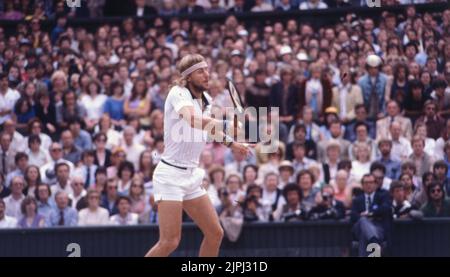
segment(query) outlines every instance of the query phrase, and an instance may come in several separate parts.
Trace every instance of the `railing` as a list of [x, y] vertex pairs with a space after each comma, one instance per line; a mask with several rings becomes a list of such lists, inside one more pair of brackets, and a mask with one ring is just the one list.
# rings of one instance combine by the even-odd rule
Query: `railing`
[[[13, 256], [17, 257], [30, 256], [68, 256], [67, 246], [72, 243], [77, 243], [80, 247], [80, 255], [88, 257], [93, 256], [143, 256], [146, 252], [158, 239], [158, 228], [155, 224], [146, 226], [106, 227], [89, 227], [30, 229], [14, 229], [0, 230], [0, 256]], [[352, 238], [350, 224], [346, 221], [318, 221], [316, 222], [282, 223], [257, 223], [245, 225], [241, 235], [237, 242], [230, 242], [225, 238], [222, 244], [220, 255], [226, 257], [237, 256], [260, 257], [291, 256], [306, 256], [310, 257], [327, 256], [349, 256]], [[413, 221], [407, 220], [394, 222], [391, 256], [450, 256], [450, 219], [426, 219], [419, 221]], [[182, 240], [179, 247], [173, 256], [196, 256], [202, 239], [201, 233], [195, 225], [187, 223], [183, 225]]]

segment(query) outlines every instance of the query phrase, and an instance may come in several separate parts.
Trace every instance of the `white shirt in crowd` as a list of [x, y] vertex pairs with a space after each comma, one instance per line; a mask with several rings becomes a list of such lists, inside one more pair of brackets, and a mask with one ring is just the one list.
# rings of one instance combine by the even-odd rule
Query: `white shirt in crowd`
[[292, 162], [292, 163], [294, 170], [294, 175], [296, 175], [302, 170], [307, 169], [312, 166], [320, 166], [315, 160], [305, 157], [301, 160], [294, 159]]
[[305, 1], [307, 2], [303, 2], [299, 5], [299, 9], [302, 10], [320, 9], [324, 9], [328, 8], [327, 4], [326, 4], [323, 2], [319, 1], [316, 3], [315, 4], [310, 2], [311, 1]]
[[66, 193], [70, 196], [71, 195], [73, 195], [73, 190], [70, 184], [70, 179], [65, 186], [64, 188], [61, 187], [59, 183], [57, 183], [54, 185], [52, 185], [50, 189], [51, 189], [52, 196], [55, 197], [57, 192], [62, 191]]
[[[20, 97], [20, 93], [16, 90], [9, 88], [8, 88], [5, 94], [1, 93], [0, 94], [0, 111], [10, 110], [12, 111], [14, 110], [14, 106], [16, 102]], [[8, 119], [10, 119], [13, 112], [7, 114], [6, 115], [0, 116], [0, 124], [2, 124]]]
[[101, 225], [108, 225], [109, 223], [109, 211], [101, 207], [99, 207], [94, 211], [93, 211], [88, 208], [82, 209], [79, 213], [78, 226]]
[[391, 158], [395, 160], [403, 161], [407, 159], [412, 153], [413, 151], [411, 145], [411, 144], [406, 138], [402, 137], [400, 137], [398, 141], [392, 141]]
[[429, 155], [434, 158], [435, 152], [436, 141], [434, 139], [430, 138], [426, 138], [425, 140], [425, 144], [424, 151]]
[[346, 99], [348, 94], [351, 89], [351, 85], [350, 83], [346, 85], [340, 85], [339, 88], [339, 106], [340, 118], [342, 118], [342, 119], [347, 117], [347, 108]]
[[11, 148], [16, 150], [18, 152], [24, 152], [26, 149], [28, 144], [25, 143], [25, 138], [21, 134], [16, 131], [13, 134], [12, 140], [10, 146]]
[[354, 161], [352, 161], [352, 168], [350, 173], [351, 177], [359, 183], [361, 180], [362, 176], [369, 173], [370, 172], [370, 168], [371, 162], [369, 161], [365, 163], [361, 163], [360, 161], [356, 160]]
[[81, 103], [85, 108], [87, 112], [87, 117], [88, 119], [97, 120], [102, 116], [103, 112], [103, 108], [104, 104], [107, 99], [107, 96], [103, 94], [99, 94], [94, 99], [93, 97], [89, 95], [85, 95], [81, 97]]
[[29, 148], [25, 150], [25, 152], [28, 156], [28, 164], [30, 165], [34, 165], [38, 167], [40, 167], [44, 165], [50, 161], [52, 159], [51, 158], [47, 152], [41, 148], [39, 150], [37, 153], [32, 152]]
[[12, 228], [16, 228], [17, 226], [17, 220], [16, 218], [5, 215], [3, 219], [0, 220], [0, 229]]
[[253, 12], [263, 12], [272, 11], [273, 9], [272, 5], [267, 3], [261, 3], [261, 5], [254, 6], [251, 10]]
[[[138, 144], [144, 144], [144, 136], [145, 138], [146, 131], [141, 129], [141, 130], [138, 131], [140, 132], [136, 132], [135, 137], [134, 135], [133, 141]], [[122, 134], [121, 136], [123, 136], [123, 131]]]
[[[276, 199], [277, 192], [276, 190], [271, 192], [268, 191], [264, 189], [262, 195], [262, 202], [267, 203], [270, 205], [273, 205], [275, 203]], [[282, 200], [283, 196], [281, 194], [278, 200], [280, 202]]]
[[78, 196], [73, 195], [75, 194], [73, 192], [70, 196], [69, 194], [70, 199], [72, 199], [71, 206], [72, 208], [76, 209], [76, 207], [80, 199], [81, 199], [88, 194], [87, 193], [87, 192], [84, 188]]
[[[40, 133], [39, 136], [39, 137], [41, 141], [41, 149], [45, 151], [49, 151], [50, 146], [52, 142], [52, 140], [48, 135], [44, 133]], [[27, 147], [28, 145], [28, 141], [29, 137], [26, 137], [24, 143]]]
[[129, 213], [125, 216], [127, 217], [123, 217], [119, 214], [116, 214], [110, 217], [110, 224], [115, 225], [137, 225], [138, 223], [138, 218], [139, 218], [138, 214], [134, 213]]
[[279, 174], [278, 165], [278, 164], [268, 162], [261, 165], [258, 171], [258, 179], [256, 183], [262, 183], [264, 180], [266, 175], [270, 173], [274, 173]]
[[131, 95], [131, 93], [133, 86], [133, 82], [128, 78], [124, 83], [124, 97], [127, 98]]
[[[74, 169], [73, 176], [80, 176], [83, 178], [83, 182], [86, 182], [87, 177], [88, 173], [88, 166], [84, 165], [82, 165]], [[90, 166], [89, 167], [89, 179], [88, 183], [89, 187], [95, 184], [95, 173], [98, 167], [98, 166], [94, 164]]]
[[121, 146], [124, 150], [126, 154], [126, 160], [132, 163], [133, 163], [135, 170], [139, 168], [139, 158], [141, 154], [145, 149], [145, 148], [143, 145], [134, 143], [130, 146], [126, 145], [125, 143], [121, 144]]
[[[191, 127], [186, 120], [180, 118], [178, 113], [183, 107], [188, 106], [194, 107], [195, 113], [197, 115], [209, 115], [210, 111], [210, 104], [205, 112], [202, 112], [202, 108], [200, 102], [192, 98], [190, 91], [186, 88], [178, 86], [174, 86], [170, 90], [165, 103], [164, 112], [164, 141], [165, 147], [162, 155], [162, 159], [175, 165], [186, 167], [199, 167], [199, 158], [206, 144], [207, 132], [199, 129], [190, 128]], [[204, 92], [205, 96], [210, 103], [212, 102], [211, 97]], [[184, 154], [180, 158], [180, 153]], [[195, 138], [194, 142], [192, 138]]]
[[120, 142], [122, 137], [121, 133], [111, 128], [107, 131], [106, 135], [107, 137], [106, 148], [111, 150], [120, 145]]
[[138, 7], [137, 10], [137, 16], [140, 17], [144, 16], [144, 8]]
[[434, 153], [433, 156], [434, 156], [436, 161], [444, 159], [444, 149], [445, 143], [446, 141], [441, 137], [436, 140], [436, 141], [434, 149]]
[[392, 182], [392, 179], [387, 177], [384, 177], [382, 185], [382, 188], [388, 191], [389, 191], [391, 182]]
[[14, 199], [12, 195], [8, 196], [9, 197], [4, 198], [4, 200], [6, 207], [5, 211], [5, 215], [12, 217], [19, 221], [22, 216], [21, 208], [21, 204], [25, 197], [23, 194], [22, 194], [20, 198], [16, 200], [17, 199]]
[[[56, 163], [53, 159], [45, 164], [40, 168], [40, 173], [42, 182], [47, 184], [52, 185], [56, 182], [56, 178], [48, 178], [46, 172], [49, 173], [53, 173], [54, 176], [56, 176], [54, 169]], [[73, 163], [69, 161], [64, 159], [61, 159], [56, 162], [61, 163], [65, 163], [69, 165], [69, 170], [71, 177], [74, 171], [74, 167]]]
[[122, 180], [118, 180], [118, 192], [121, 194], [128, 194], [129, 192], [129, 190], [131, 186], [131, 180], [124, 184]]

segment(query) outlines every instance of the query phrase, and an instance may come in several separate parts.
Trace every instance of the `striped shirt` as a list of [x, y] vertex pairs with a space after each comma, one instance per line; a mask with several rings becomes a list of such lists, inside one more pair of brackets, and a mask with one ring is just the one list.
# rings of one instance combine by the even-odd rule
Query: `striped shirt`
[[[188, 122], [180, 117], [179, 113], [182, 108], [188, 106], [194, 106], [195, 114], [209, 116], [211, 105], [207, 105], [204, 111], [202, 109], [202, 103], [193, 97], [187, 88], [179, 86], [173, 86], [170, 90], [165, 103], [164, 112], [164, 151], [161, 158], [170, 163], [179, 166], [191, 168], [198, 167], [201, 153], [206, 145], [207, 137], [207, 132], [203, 130], [192, 128]], [[210, 96], [204, 93], [206, 99], [210, 104], [212, 101]]]

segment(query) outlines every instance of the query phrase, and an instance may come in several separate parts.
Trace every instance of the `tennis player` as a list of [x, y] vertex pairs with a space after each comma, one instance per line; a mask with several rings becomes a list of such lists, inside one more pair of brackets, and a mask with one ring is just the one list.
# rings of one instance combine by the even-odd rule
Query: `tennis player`
[[[225, 134], [224, 129], [234, 128], [231, 121], [224, 121], [212, 118], [210, 114], [211, 98], [206, 92], [209, 87], [209, 80], [208, 65], [203, 56], [196, 54], [189, 54], [181, 59], [177, 67], [182, 75], [171, 88], [165, 102], [164, 113], [164, 151], [153, 175], [154, 193], [155, 200], [158, 204], [159, 228], [159, 241], [147, 252], [146, 257], [155, 257], [168, 256], [177, 248], [181, 238], [182, 210], [186, 212], [200, 228], [204, 236], [200, 247], [199, 256], [217, 256], [222, 241], [223, 233], [217, 214], [205, 190], [201, 185], [205, 173], [203, 169], [199, 168], [199, 159], [208, 137], [224, 143], [227, 147], [246, 155], [250, 153], [249, 145], [233, 141], [231, 137]], [[185, 133], [174, 134], [174, 130], [180, 130]], [[199, 137], [203, 139], [191, 139]], [[179, 128], [181, 124], [184, 128]]]

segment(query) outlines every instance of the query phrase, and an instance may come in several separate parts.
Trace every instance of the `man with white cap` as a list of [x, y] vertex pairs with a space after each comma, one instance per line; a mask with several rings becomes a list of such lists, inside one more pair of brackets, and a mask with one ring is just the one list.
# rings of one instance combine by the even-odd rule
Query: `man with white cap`
[[368, 111], [369, 118], [374, 119], [379, 119], [384, 117], [385, 101], [385, 94], [387, 79], [386, 75], [380, 72], [382, 61], [380, 57], [376, 55], [372, 54], [366, 58], [366, 67], [367, 73], [359, 79], [358, 83], [362, 90], [363, 97], [364, 103]]
[[291, 62], [292, 58], [292, 49], [291, 47], [287, 45], [283, 45], [280, 49], [280, 59], [282, 63], [286, 63], [287, 64]]
[[300, 51], [296, 56], [296, 57], [299, 62], [299, 71], [298, 69], [299, 74], [301, 74], [303, 78], [307, 78], [309, 75], [309, 71], [308, 71], [311, 60], [308, 56], [306, 52], [302, 51]]
[[230, 66], [228, 71], [226, 75], [227, 78], [232, 79], [233, 73], [236, 68], [242, 72], [244, 72], [245, 57], [243, 53], [239, 49], [235, 49], [230, 52]]

